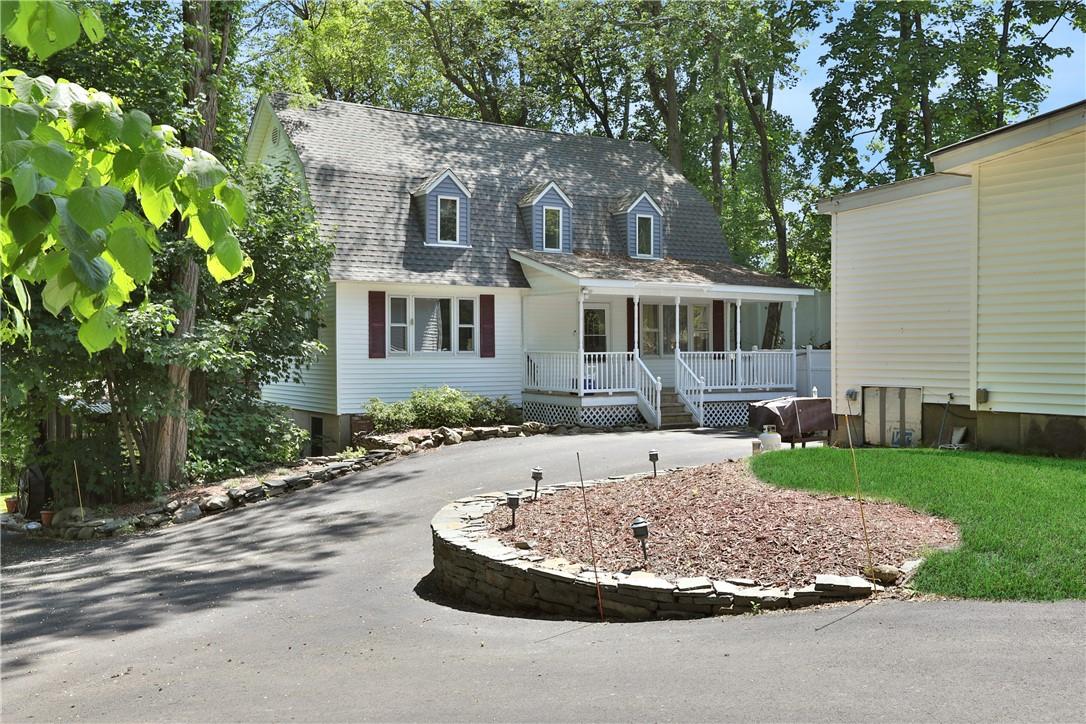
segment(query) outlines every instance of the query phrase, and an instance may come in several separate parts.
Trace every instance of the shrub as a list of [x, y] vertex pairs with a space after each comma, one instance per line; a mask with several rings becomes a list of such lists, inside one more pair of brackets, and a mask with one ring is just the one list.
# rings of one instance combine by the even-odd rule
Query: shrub
[[516, 424], [521, 421], [521, 411], [512, 404], [505, 395], [498, 398], [491, 398], [480, 395], [475, 395], [470, 398], [472, 409], [470, 424], [477, 425], [491, 425]]
[[372, 398], [365, 409], [373, 424], [375, 432], [380, 434], [403, 431], [414, 427], [414, 416], [410, 404], [406, 401], [391, 403], [384, 403], [378, 398]]
[[418, 427], [430, 428], [442, 426], [459, 427], [471, 422], [473, 408], [470, 396], [461, 391], [445, 385], [439, 388], [421, 388], [413, 391], [408, 402], [414, 417], [414, 425]]
[[206, 410], [193, 412], [190, 424], [189, 438], [190, 442], [187, 469], [189, 477], [197, 481], [208, 482], [247, 473], [258, 467], [273, 463], [285, 463], [297, 459], [309, 433], [296, 426], [289, 414], [288, 408], [243, 395], [232, 394], [208, 403]]

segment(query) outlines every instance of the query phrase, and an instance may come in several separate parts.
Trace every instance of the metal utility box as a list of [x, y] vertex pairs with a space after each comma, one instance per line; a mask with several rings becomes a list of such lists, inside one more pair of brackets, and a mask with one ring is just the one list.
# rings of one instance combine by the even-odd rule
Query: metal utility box
[[887, 447], [917, 447], [921, 444], [922, 416], [922, 392], [920, 388], [893, 387], [863, 387], [864, 443]]

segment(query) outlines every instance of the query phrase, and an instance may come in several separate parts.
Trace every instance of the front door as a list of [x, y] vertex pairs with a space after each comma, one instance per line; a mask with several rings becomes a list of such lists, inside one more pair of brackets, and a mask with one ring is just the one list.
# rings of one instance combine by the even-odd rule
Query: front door
[[586, 306], [584, 310], [583, 329], [583, 345], [585, 352], [607, 352], [607, 306]]

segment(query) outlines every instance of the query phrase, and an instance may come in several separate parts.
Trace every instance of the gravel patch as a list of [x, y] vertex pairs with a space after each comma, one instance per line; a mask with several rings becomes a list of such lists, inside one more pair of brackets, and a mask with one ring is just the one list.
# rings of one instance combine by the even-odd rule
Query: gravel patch
[[[613, 571], [647, 570], [661, 577], [749, 578], [764, 586], [805, 586], [818, 574], [855, 575], [868, 561], [856, 499], [779, 489], [759, 482], [744, 462], [715, 464], [673, 472], [654, 479], [649, 475], [586, 490], [599, 569]], [[509, 529], [509, 510], [502, 505], [486, 517], [492, 533], [510, 546], [524, 540], [544, 556], [563, 557], [573, 562], [591, 563], [592, 557], [585, 532], [585, 514], [580, 489], [571, 489], [519, 506], [516, 529]], [[864, 507], [874, 563], [898, 565], [928, 549], [952, 547], [959, 542], [957, 527], [951, 522], [892, 503], [866, 501]], [[645, 564], [638, 544], [631, 535], [630, 522], [639, 514], [650, 522], [649, 561]]]

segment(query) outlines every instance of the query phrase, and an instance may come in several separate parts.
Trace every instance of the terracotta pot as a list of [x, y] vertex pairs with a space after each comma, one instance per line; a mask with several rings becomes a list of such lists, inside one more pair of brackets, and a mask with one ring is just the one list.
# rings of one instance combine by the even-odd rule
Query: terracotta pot
[[52, 521], [54, 515], [54, 511], [50, 510], [41, 510], [40, 513], [41, 518], [41, 522], [44, 527], [51, 527]]
[[18, 508], [18, 499], [14, 497], [10, 497], [5, 499], [6, 508], [8, 513], [15, 513]]

